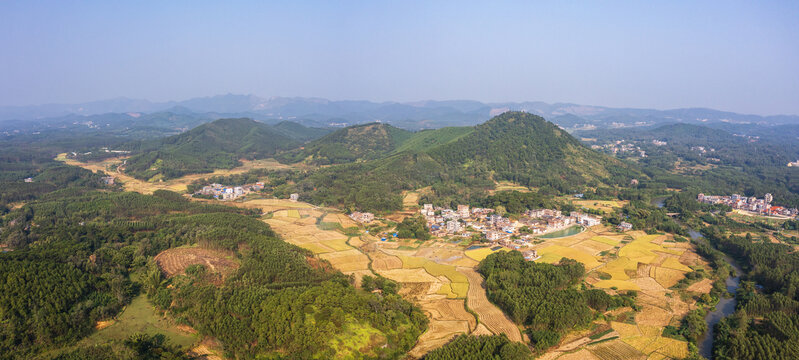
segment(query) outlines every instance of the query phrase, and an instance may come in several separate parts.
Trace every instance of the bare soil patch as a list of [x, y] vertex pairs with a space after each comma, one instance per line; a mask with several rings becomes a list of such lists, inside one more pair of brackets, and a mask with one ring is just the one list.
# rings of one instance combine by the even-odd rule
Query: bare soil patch
[[160, 253], [155, 257], [155, 261], [168, 278], [183, 273], [188, 266], [198, 264], [206, 266], [209, 271], [227, 276], [233, 272], [239, 267], [239, 263], [232, 259], [232, 254], [221, 251], [194, 247], [186, 247], [182, 248], [175, 248], [166, 250]]
[[704, 279], [702, 280], [690, 285], [686, 290], [690, 292], [694, 292], [698, 293], [707, 294], [711, 291], [713, 283], [712, 279]]

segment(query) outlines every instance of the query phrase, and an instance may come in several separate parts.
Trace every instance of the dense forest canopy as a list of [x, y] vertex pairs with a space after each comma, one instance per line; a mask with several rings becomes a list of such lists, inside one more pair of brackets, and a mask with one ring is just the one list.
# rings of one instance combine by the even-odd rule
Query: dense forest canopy
[[488, 298], [510, 316], [515, 323], [525, 326], [536, 351], [541, 352], [557, 344], [564, 333], [577, 327], [585, 325], [594, 319], [596, 311], [603, 312], [608, 309], [631, 304], [631, 299], [627, 297], [608, 295], [604, 290], [579, 290], [574, 287], [581, 282], [585, 274], [584, 266], [574, 260], [564, 258], [556, 265], [526, 261], [521, 253], [517, 251], [493, 253], [480, 262], [477, 270], [486, 278], [485, 285]]
[[[50, 192], [3, 216], [0, 241], [15, 250], [0, 255], [0, 311], [3, 325], [0, 329], [0, 352], [21, 358], [73, 343], [93, 332], [95, 321], [111, 318], [140, 291], [144, 291], [155, 305], [206, 335], [219, 338], [228, 354], [243, 357], [272, 354], [289, 350], [294, 358], [346, 356], [353, 351], [363, 351], [365, 357], [394, 358], [410, 349], [426, 326], [427, 319], [417, 308], [396, 294], [397, 286], [381, 283], [385, 290], [379, 295], [354, 289], [349, 278], [323, 264], [309, 263], [312, 253], [279, 240], [266, 224], [250, 216], [254, 212], [221, 205], [208, 205], [190, 202], [176, 193], [158, 191], [152, 196], [123, 192], [98, 192], [85, 187], [70, 191]], [[204, 266], [189, 267], [184, 275], [164, 279], [151, 258], [161, 251], [180, 246], [190, 246], [232, 253], [240, 265], [231, 276], [222, 278]], [[374, 343], [355, 349], [340, 345], [339, 333], [356, 330], [379, 334]]]

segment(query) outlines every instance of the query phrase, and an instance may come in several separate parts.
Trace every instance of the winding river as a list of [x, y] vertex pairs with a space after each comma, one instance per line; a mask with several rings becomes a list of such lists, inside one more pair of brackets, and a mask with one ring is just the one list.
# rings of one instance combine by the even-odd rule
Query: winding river
[[[715, 330], [714, 326], [724, 318], [734, 313], [738, 301], [733, 297], [725, 297], [721, 298], [716, 306], [714, 311], [708, 313], [705, 318], [708, 330], [697, 344], [700, 354], [707, 359], [712, 359], [713, 342]], [[728, 292], [734, 294], [738, 288], [740, 283], [740, 276], [743, 272], [740, 268], [732, 259], [725, 255], [725, 259], [734, 271], [735, 276], [729, 276], [726, 280], [726, 287]], [[703, 235], [694, 229], [689, 229], [689, 234], [692, 240], [699, 241], [705, 241]], [[659, 197], [652, 200], [652, 204], [662, 208], [664, 205], [665, 197]]]

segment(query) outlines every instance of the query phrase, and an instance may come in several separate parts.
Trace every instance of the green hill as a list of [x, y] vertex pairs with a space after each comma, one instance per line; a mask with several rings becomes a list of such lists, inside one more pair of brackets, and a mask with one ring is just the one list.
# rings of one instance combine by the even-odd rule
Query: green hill
[[323, 165], [347, 163], [363, 160], [371, 160], [380, 158], [392, 152], [413, 136], [412, 132], [381, 123], [371, 123], [343, 128], [311, 142], [302, 148], [282, 155], [278, 159], [283, 162], [290, 163], [305, 161], [312, 164]]
[[618, 184], [631, 175], [628, 166], [615, 159], [589, 149], [565, 131], [542, 117], [522, 112], [507, 112], [475, 127], [473, 132], [452, 142], [430, 150], [431, 157], [453, 169], [468, 169], [470, 173], [490, 174], [494, 180], [506, 180], [528, 186], [557, 185], [566, 182], [573, 185], [595, 183]]
[[294, 148], [300, 145], [300, 141], [290, 136], [283, 130], [245, 118], [223, 119], [202, 125], [185, 133], [141, 144], [140, 150], [127, 161], [126, 172], [140, 179], [174, 178], [191, 173], [211, 172], [215, 169], [228, 169], [240, 165], [239, 158], [253, 159], [273, 156], [279, 151]]
[[645, 177], [637, 169], [609, 156], [590, 150], [569, 134], [541, 117], [521, 112], [509, 112], [494, 118], [483, 124], [467, 130], [446, 130], [438, 135], [448, 135], [434, 142], [436, 132], [420, 133], [410, 139], [402, 146], [408, 149], [376, 160], [323, 168], [314, 173], [297, 177], [298, 188], [315, 189], [309, 196], [314, 203], [349, 206], [357, 209], [379, 211], [397, 210], [401, 207], [400, 191], [431, 186], [437, 200], [461, 201], [480, 196], [493, 187], [496, 181], [512, 181], [528, 187], [540, 187], [563, 193], [568, 193], [602, 185], [611, 186], [628, 184], [631, 178]]
[[404, 151], [426, 151], [441, 145], [447, 144], [460, 138], [474, 131], [474, 127], [447, 127], [433, 130], [424, 130], [417, 132], [394, 151], [396, 154]]

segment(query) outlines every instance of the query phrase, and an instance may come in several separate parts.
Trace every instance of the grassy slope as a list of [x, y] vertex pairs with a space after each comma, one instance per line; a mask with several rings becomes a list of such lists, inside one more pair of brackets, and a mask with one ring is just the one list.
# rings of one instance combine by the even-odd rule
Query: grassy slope
[[183, 348], [187, 348], [197, 341], [197, 337], [181, 331], [172, 323], [157, 315], [152, 305], [149, 303], [144, 295], [140, 295], [131, 301], [131, 302], [119, 316], [115, 323], [106, 328], [98, 331], [89, 337], [81, 341], [88, 345], [99, 345], [107, 343], [111, 341], [123, 341], [131, 335], [135, 333], [144, 333], [149, 335], [164, 334], [168, 338], [170, 343], [179, 346]]
[[468, 135], [474, 131], [474, 127], [448, 127], [444, 128], [431, 130], [426, 130], [415, 133], [406, 141], [400, 146], [395, 149], [393, 153], [398, 153], [406, 151], [426, 151], [441, 145], [447, 144], [457, 140], [464, 136]]

